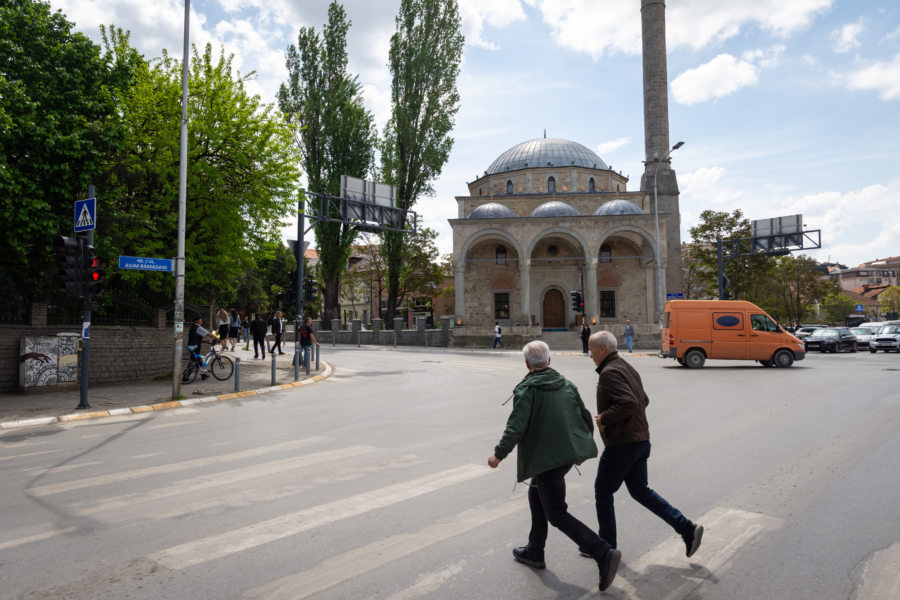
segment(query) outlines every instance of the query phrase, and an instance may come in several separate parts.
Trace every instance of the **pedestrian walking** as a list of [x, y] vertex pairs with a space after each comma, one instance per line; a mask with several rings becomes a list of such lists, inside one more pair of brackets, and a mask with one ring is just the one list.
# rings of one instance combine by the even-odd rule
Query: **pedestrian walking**
[[598, 562], [600, 591], [608, 588], [615, 576], [622, 554], [567, 511], [565, 476], [572, 467], [597, 456], [598, 450], [593, 438], [593, 425], [590, 412], [585, 408], [575, 385], [550, 367], [549, 347], [543, 341], [535, 340], [525, 345], [523, 352], [528, 373], [513, 390], [513, 407], [501, 439], [488, 459], [489, 466], [495, 468], [517, 446], [517, 482], [532, 479], [527, 492], [531, 516], [531, 527], [527, 545], [513, 549], [514, 560], [537, 569], [545, 569], [544, 552], [549, 523], [561, 531]]
[[625, 342], [628, 348], [629, 353], [632, 353], [633, 349], [634, 328], [631, 324], [630, 320], [626, 319], [626, 323], [624, 331]]
[[583, 354], [588, 354], [589, 352], [588, 344], [591, 333], [591, 331], [587, 324], [588, 323], [583, 323], [580, 335], [583, 347]]
[[311, 348], [313, 343], [318, 347], [320, 345], [315, 336], [311, 326], [311, 318], [307, 316], [299, 330], [299, 336], [302, 355], [302, 359], [304, 368], [309, 365]]
[[238, 341], [238, 337], [240, 333], [241, 325], [241, 321], [238, 313], [236, 309], [232, 308], [230, 312], [228, 341], [231, 343], [231, 351], [234, 351], [235, 345]]
[[265, 338], [267, 331], [267, 326], [265, 321], [258, 313], [255, 318], [250, 324], [250, 332], [253, 338], [254, 348], [254, 359], [259, 359], [261, 354], [261, 358], [265, 360], [266, 345]]
[[279, 355], [285, 354], [281, 348], [281, 344], [283, 333], [283, 323], [281, 311], [277, 311], [271, 322], [271, 331], [274, 336], [274, 342], [270, 351], [274, 354], [276, 350]]
[[248, 317], [245, 312], [242, 317], [241, 321], [242, 337], [244, 344], [244, 350], [248, 351], [249, 349], [250, 322]]
[[506, 347], [501, 338], [502, 333], [501, 328], [499, 325], [499, 322], [495, 322], [494, 333], [494, 340], [492, 348], [493, 349], [497, 348], [498, 343], [504, 350]]
[[595, 497], [600, 536], [613, 547], [618, 546], [614, 505], [614, 494], [624, 482], [631, 496], [642, 505], [669, 524], [683, 539], [688, 557], [692, 556], [700, 546], [704, 527], [691, 521], [648, 486], [647, 464], [651, 450], [648, 419], [645, 411], [649, 398], [643, 388], [641, 378], [635, 369], [617, 353], [617, 341], [613, 334], [602, 330], [590, 337], [590, 350], [599, 378], [597, 390], [597, 414], [595, 418], [605, 447], [600, 459], [595, 484]]
[[222, 351], [226, 350], [227, 343], [230, 324], [230, 315], [224, 308], [220, 308], [216, 314], [216, 323], [218, 336], [222, 346]]

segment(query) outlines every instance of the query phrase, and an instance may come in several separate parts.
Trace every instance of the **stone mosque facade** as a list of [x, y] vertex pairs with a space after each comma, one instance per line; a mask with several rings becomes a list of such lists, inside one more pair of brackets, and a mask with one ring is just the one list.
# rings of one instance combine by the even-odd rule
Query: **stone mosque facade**
[[455, 325], [483, 329], [499, 322], [506, 332], [539, 338], [542, 332], [580, 327], [582, 315], [573, 309], [570, 292], [583, 291], [584, 317], [593, 330], [606, 329], [620, 334], [627, 318], [638, 327], [638, 335], [658, 335], [658, 321], [667, 293], [681, 292], [679, 192], [670, 157], [667, 99], [664, 5], [663, 0], [642, 0], [645, 146], [645, 167], [639, 191], [627, 191], [628, 178], [612, 170], [597, 154], [578, 142], [546, 136], [522, 142], [501, 153], [480, 177], [468, 184], [468, 195], [457, 196], [458, 218], [452, 219], [455, 277]]

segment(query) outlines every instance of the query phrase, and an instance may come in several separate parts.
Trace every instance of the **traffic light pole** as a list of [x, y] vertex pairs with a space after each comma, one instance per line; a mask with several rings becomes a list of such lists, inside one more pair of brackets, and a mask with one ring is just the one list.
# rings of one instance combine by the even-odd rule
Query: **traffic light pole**
[[304, 267], [305, 258], [304, 253], [305, 217], [304, 213], [305, 207], [305, 199], [304, 192], [301, 191], [298, 203], [298, 240], [296, 254], [297, 263], [296, 292], [296, 307], [297, 315], [295, 325], [295, 355], [294, 359], [295, 363], [300, 360], [300, 354], [301, 350], [300, 341], [300, 328], [302, 324], [303, 317]]

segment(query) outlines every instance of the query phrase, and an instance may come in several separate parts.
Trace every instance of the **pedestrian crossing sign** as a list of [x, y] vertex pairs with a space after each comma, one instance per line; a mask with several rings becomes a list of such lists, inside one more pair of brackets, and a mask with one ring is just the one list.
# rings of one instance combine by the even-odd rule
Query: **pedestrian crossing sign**
[[74, 230], [76, 233], [95, 229], [96, 221], [96, 198], [90, 198], [82, 200], [75, 201], [75, 225]]

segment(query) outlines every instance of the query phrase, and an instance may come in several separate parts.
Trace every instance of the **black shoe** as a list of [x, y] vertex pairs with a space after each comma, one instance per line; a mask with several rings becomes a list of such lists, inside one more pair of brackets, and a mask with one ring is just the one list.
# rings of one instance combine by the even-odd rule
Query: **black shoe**
[[621, 551], [611, 547], [606, 553], [602, 560], [598, 561], [599, 569], [599, 587], [600, 591], [604, 591], [608, 589], [615, 577], [621, 558]]
[[286, 353], [282, 352], [277, 353], [280, 355], [284, 355]]
[[202, 373], [201, 375], [201, 379], [204, 380], [206, 380], [209, 376], [210, 375], [206, 373]]
[[702, 525], [692, 525], [691, 528], [687, 533], [681, 535], [683, 540], [684, 540], [686, 548], [686, 556], [690, 557], [699, 549], [701, 542], [704, 529]]
[[254, 355], [256, 356], [252, 357], [256, 360], [259, 358], [258, 355]]
[[531, 554], [527, 547], [519, 547], [512, 550], [515, 560], [536, 569], [545, 569], [546, 566], [543, 557], [537, 558], [535, 555]]

